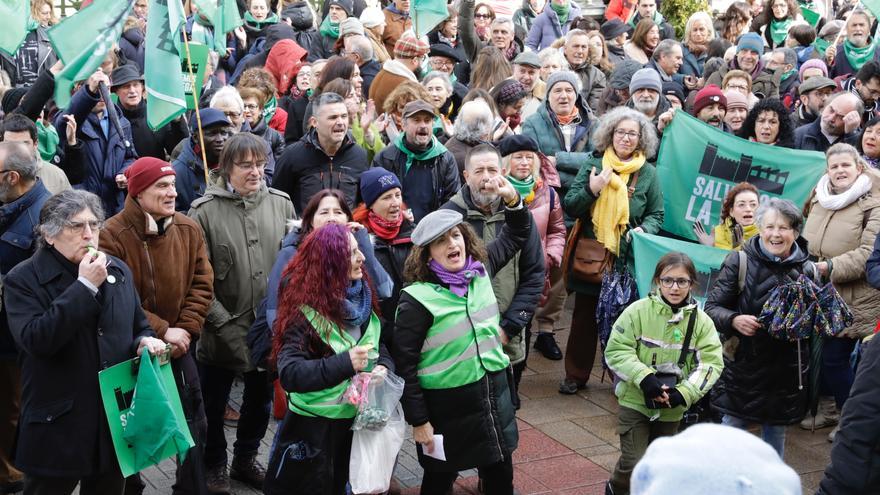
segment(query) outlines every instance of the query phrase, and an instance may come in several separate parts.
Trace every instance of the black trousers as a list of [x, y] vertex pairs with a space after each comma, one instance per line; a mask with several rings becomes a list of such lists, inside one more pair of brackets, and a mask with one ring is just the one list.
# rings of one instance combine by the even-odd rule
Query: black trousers
[[[483, 484], [483, 494], [488, 495], [513, 495], [513, 471], [512, 460], [509, 455], [505, 460], [494, 464], [478, 467], [479, 476]], [[437, 472], [425, 471], [422, 481], [420, 495], [445, 495], [450, 492], [455, 481], [458, 476], [458, 472]]]
[[120, 495], [124, 492], [125, 480], [118, 469], [112, 472], [85, 478], [62, 478], [40, 477], [25, 475], [24, 495], [70, 495], [79, 483], [80, 485], [80, 495]]
[[[249, 456], [257, 454], [261, 441], [267, 430], [270, 413], [270, 406], [273, 396], [272, 385], [267, 371], [254, 370], [243, 374], [244, 390], [233, 452], [235, 456]], [[207, 423], [207, 434], [205, 447], [204, 464], [209, 467], [227, 464], [227, 456], [223, 417], [236, 373], [227, 369], [200, 363], [201, 386]]]

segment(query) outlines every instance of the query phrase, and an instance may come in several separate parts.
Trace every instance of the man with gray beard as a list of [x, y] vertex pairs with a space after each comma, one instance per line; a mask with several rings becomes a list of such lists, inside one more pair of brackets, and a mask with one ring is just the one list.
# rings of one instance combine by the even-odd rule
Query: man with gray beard
[[671, 104], [662, 93], [662, 83], [659, 74], [654, 70], [650, 68], [644, 68], [635, 72], [632, 77], [629, 87], [630, 98], [626, 106], [646, 115], [656, 127], [658, 124], [658, 119], [661, 114], [671, 108]]

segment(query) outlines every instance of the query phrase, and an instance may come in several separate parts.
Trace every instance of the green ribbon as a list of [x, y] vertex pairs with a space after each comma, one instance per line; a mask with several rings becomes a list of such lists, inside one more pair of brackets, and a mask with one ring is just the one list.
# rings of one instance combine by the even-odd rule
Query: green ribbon
[[511, 175], [507, 175], [507, 179], [520, 195], [522, 198], [526, 198], [532, 191], [535, 186], [536, 182], [533, 175], [529, 175], [526, 179], [521, 180], [517, 179]]
[[864, 47], [856, 47], [847, 39], [843, 43], [844, 53], [854, 71], [858, 71], [865, 63], [871, 59], [874, 53], [874, 44], [870, 43]]
[[784, 41], [788, 33], [788, 29], [792, 22], [791, 19], [787, 18], [781, 21], [772, 20], [769, 26], [771, 38], [775, 46], [781, 45]]
[[551, 9], [556, 13], [559, 20], [560, 26], [564, 25], [567, 21], [570, 13], [571, 7], [569, 1], [564, 5], [557, 5], [557, 4], [550, 2]]
[[405, 143], [405, 133], [400, 133], [394, 143], [399, 150], [406, 155], [405, 172], [407, 174], [414, 160], [423, 161], [430, 160], [447, 152], [447, 148], [433, 136], [430, 138], [432, 139], [431, 144], [427, 149], [419, 153], [415, 153], [409, 149], [407, 147]]
[[265, 19], [261, 21], [255, 19], [249, 11], [244, 14], [244, 21], [249, 27], [259, 31], [270, 25], [278, 23], [279, 21], [277, 14], [273, 13]]
[[263, 118], [268, 125], [269, 121], [273, 118], [276, 112], [277, 108], [277, 102], [276, 98], [273, 94], [270, 99], [265, 104], [262, 112]]
[[327, 37], [334, 39], [338, 39], [340, 34], [339, 27], [340, 23], [336, 22], [332, 22], [329, 15], [325, 17], [320, 27], [320, 34]]

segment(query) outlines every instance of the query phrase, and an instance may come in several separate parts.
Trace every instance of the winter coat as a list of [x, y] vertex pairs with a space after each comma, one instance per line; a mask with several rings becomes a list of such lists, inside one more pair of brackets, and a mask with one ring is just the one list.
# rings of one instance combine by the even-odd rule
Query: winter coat
[[[18, 264], [31, 257], [36, 248], [36, 228], [39, 224], [39, 217], [41, 209], [48, 198], [52, 195], [39, 179], [30, 190], [17, 199], [7, 204], [0, 206], [0, 278], [6, 275]], [[13, 359], [17, 354], [8, 326], [5, 309], [0, 306], [0, 361], [7, 359]]]
[[543, 181], [542, 187], [535, 189], [535, 197], [528, 205], [541, 240], [542, 249], [545, 257], [545, 290], [549, 282], [550, 269], [561, 264], [567, 235], [562, 205], [562, 198], [556, 190], [559, 186], [559, 177], [554, 167], [542, 167], [541, 174]]
[[[635, 189], [629, 200], [629, 217], [628, 230], [621, 236], [619, 250], [620, 254], [616, 262], [620, 266], [624, 265], [634, 274], [634, 256], [630, 240], [627, 235], [632, 228], [641, 227], [645, 233], [652, 234], [658, 233], [663, 222], [664, 210], [662, 193], [656, 168], [651, 164], [646, 162], [640, 169]], [[571, 218], [580, 219], [582, 224], [581, 237], [595, 239], [592, 217], [593, 206], [598, 197], [593, 195], [589, 187], [589, 178], [592, 170], [602, 171], [602, 161], [604, 152], [594, 151], [580, 169], [575, 179], [563, 200], [565, 211]], [[595, 295], [599, 293], [599, 285], [580, 282], [573, 277], [568, 277], [568, 288], [577, 292]], [[633, 173], [627, 186], [631, 186], [634, 177]]]
[[309, 105], [309, 97], [304, 94], [296, 99], [289, 96], [282, 98], [279, 105], [286, 109], [288, 117], [284, 132], [285, 145], [289, 145], [301, 139], [305, 134], [303, 127], [306, 111]]
[[830, 464], [826, 467], [824, 476], [819, 485], [817, 495], [853, 495], [874, 494], [880, 492], [880, 452], [877, 448], [880, 443], [880, 424], [877, 420], [876, 411], [880, 410], [880, 340], [874, 338], [863, 350], [854, 381], [840, 417], [839, 428], [830, 455]]
[[64, 115], [73, 115], [77, 124], [77, 141], [83, 141], [82, 158], [85, 162], [85, 175], [82, 183], [74, 184], [75, 188], [87, 190], [99, 196], [102, 200], [105, 215], [109, 217], [121, 210], [124, 203], [125, 191], [118, 187], [115, 179], [116, 175], [123, 173], [138, 156], [133, 145], [126, 147], [124, 141], [133, 142], [131, 125], [116, 106], [123, 135], [120, 137], [113, 123], [108, 121], [108, 137], [104, 134], [99, 118], [91, 111], [101, 98], [99, 94], [95, 95], [90, 92], [87, 85], [83, 85], [73, 96], [67, 110], [58, 114], [55, 119], [54, 124], [59, 136], [66, 136], [66, 122]]
[[139, 157], [154, 157], [164, 161], [181, 141], [190, 136], [186, 121], [182, 118], [174, 120], [157, 130], [153, 130], [147, 125], [146, 101], [142, 100], [136, 108], [129, 110], [119, 105], [122, 114], [130, 123], [134, 147]]
[[[821, 131], [821, 118], [817, 118], [810, 124], [801, 126], [795, 129], [794, 134], [794, 149], [818, 151], [823, 153], [832, 145]], [[835, 142], [843, 142], [857, 146], [860, 138], [860, 131], [857, 129], [852, 132], [841, 137]]]
[[118, 258], [109, 256], [108, 277], [95, 296], [87, 286], [77, 280], [77, 267], [52, 248], [39, 248], [34, 256], [15, 267], [4, 279], [4, 304], [11, 333], [21, 351], [19, 362], [21, 366], [21, 413], [14, 457], [16, 466], [30, 476], [47, 477], [84, 478], [119, 470], [98, 385], [98, 372], [134, 357], [141, 338], [154, 335], [144, 314], [128, 267]]
[[[605, 349], [605, 358], [609, 368], [615, 375], [615, 393], [620, 405], [635, 410], [652, 419], [659, 415], [659, 421], [673, 422], [681, 420], [686, 410], [707, 394], [719, 377], [723, 368], [721, 343], [711, 318], [692, 302], [676, 313], [656, 292], [628, 306], [616, 320]], [[680, 392], [686, 403], [682, 406], [653, 410], [646, 407], [644, 394], [639, 385], [646, 377], [657, 372], [657, 366], [672, 364], [677, 365], [693, 311], [697, 312], [690, 341], [682, 370], [682, 378], [675, 388]]]
[[445, 147], [454, 157], [459, 170], [461, 183], [464, 183], [463, 173], [466, 163], [466, 156], [469, 150], [476, 146], [478, 143], [469, 144], [469, 143], [461, 140], [454, 136], [445, 143]]
[[623, 46], [623, 50], [626, 57], [634, 60], [642, 64], [646, 64], [652, 59], [643, 49], [639, 47], [631, 41], [627, 41]]
[[385, 18], [385, 28], [381, 38], [386, 51], [390, 58], [393, 58], [394, 46], [405, 31], [412, 29], [412, 21], [410, 15], [401, 15], [393, 12], [389, 9], [392, 5], [382, 10]]
[[109, 219], [101, 233], [100, 246], [102, 250], [125, 261], [131, 270], [144, 310], [151, 327], [160, 339], [170, 327], [184, 328], [196, 339], [202, 331], [206, 315], [213, 296], [214, 273], [207, 255], [204, 236], [200, 227], [191, 219], [179, 212], [161, 221], [165, 224], [161, 234], [155, 220], [145, 212], [132, 197], [128, 196], [123, 210]]
[[273, 187], [288, 194], [292, 200], [297, 213], [301, 215], [306, 205], [313, 195], [323, 189], [332, 188], [343, 191], [350, 208], [354, 208], [358, 195], [360, 174], [369, 167], [365, 150], [356, 144], [348, 133], [341, 146], [334, 156], [328, 156], [319, 143], [316, 129], [311, 129], [301, 140], [286, 148], [279, 161], [276, 174], [272, 183]]
[[868, 285], [865, 266], [880, 228], [880, 171], [868, 167], [863, 173], [868, 175], [874, 184], [871, 191], [843, 209], [835, 211], [824, 208], [815, 197], [811, 200], [809, 213], [804, 227], [803, 236], [809, 243], [809, 253], [822, 261], [829, 260], [831, 267], [830, 280], [849, 306], [855, 317], [854, 324], [845, 330], [844, 335], [854, 338], [863, 338], [872, 333], [880, 317], [880, 293]]
[[[451, 389], [426, 389], [421, 387], [417, 375], [421, 351], [428, 331], [433, 324], [433, 315], [410, 294], [402, 292], [398, 307], [392, 351], [398, 374], [406, 381], [401, 401], [407, 422], [415, 426], [420, 426], [430, 421], [435, 433], [443, 435], [447, 462], [435, 460], [424, 455], [421, 446], [417, 446], [420, 464], [428, 471], [452, 471], [493, 464], [509, 458], [517, 446], [518, 436], [511, 397], [512, 375], [506, 370], [487, 374], [475, 382]], [[528, 211], [525, 207], [514, 210], [505, 210], [505, 228], [497, 239], [487, 246], [488, 259], [485, 264], [487, 276], [491, 277], [505, 265], [524, 245], [528, 236], [529, 224]], [[429, 283], [440, 284], [439, 280], [433, 280]]]
[[579, 76], [581, 83], [581, 89], [580, 94], [592, 111], [596, 113], [601, 95], [607, 84], [607, 79], [604, 73], [597, 67], [587, 62], [579, 66], [570, 69]]
[[393, 239], [384, 239], [374, 234], [370, 235], [375, 258], [387, 274], [393, 285], [390, 297], [380, 299], [379, 303], [382, 317], [387, 324], [383, 326], [383, 341], [389, 345], [393, 336], [393, 326], [401, 291], [405, 285], [404, 270], [405, 262], [412, 248], [411, 234], [415, 227], [413, 223], [404, 218], [397, 236]]
[[557, 13], [551, 8], [545, 8], [542, 13], [536, 17], [525, 41], [525, 45], [533, 51], [538, 52], [545, 48], [550, 47], [553, 42], [560, 38], [564, 37], [569, 30], [573, 20], [579, 17], [580, 13], [580, 9], [577, 4], [570, 2], [570, 10], [567, 21], [561, 25]]
[[516, 36], [524, 40], [530, 31], [535, 19], [539, 14], [534, 11], [529, 0], [523, 0], [522, 7], [515, 12], [512, 18], [515, 26]]
[[[0, 52], [0, 70], [5, 71], [9, 77], [13, 87], [22, 87], [32, 85], [42, 71], [53, 66], [58, 60], [47, 35], [47, 28], [39, 27], [27, 33], [24, 40], [13, 56], [9, 56], [4, 52]], [[21, 49], [28, 49], [28, 47], [35, 47], [35, 60], [21, 53]], [[22, 67], [19, 54], [33, 63], [30, 67]]]
[[[478, 55], [479, 51], [490, 43], [482, 41], [477, 34], [474, 22], [474, 15], [476, 0], [461, 0], [460, 6], [459, 31], [459, 37], [468, 59], [471, 64], [475, 63]], [[521, 40], [514, 36], [512, 43], [514, 47], [513, 56], [507, 57], [506, 51], [502, 51], [510, 63], [524, 48]]]
[[[307, 2], [301, 1], [290, 3], [284, 10], [286, 17], [290, 19], [292, 27], [294, 31], [294, 41], [305, 50], [310, 53], [311, 44], [317, 32], [314, 25], [314, 16], [311, 8]], [[310, 62], [314, 60], [309, 59]]]
[[177, 196], [175, 210], [181, 212], [188, 212], [193, 202], [204, 194], [206, 185], [204, 168], [201, 155], [195, 152], [191, 140], [187, 139], [183, 143], [182, 150], [176, 159], [172, 163], [176, 176], [176, 186]]
[[295, 85], [295, 79], [308, 53], [305, 49], [292, 40], [286, 39], [281, 39], [269, 51], [265, 66], [266, 71], [273, 75], [277, 83], [276, 91], [278, 95], [287, 95], [291, 87]]
[[680, 45], [682, 50], [683, 56], [682, 64], [677, 73], [684, 75], [692, 75], [698, 78], [702, 77], [704, 64], [708, 57], [708, 51], [704, 52], [699, 56], [690, 51], [686, 43], [683, 41]]
[[[522, 340], [522, 330], [530, 323], [540, 300], [545, 284], [545, 259], [540, 236], [534, 219], [530, 218], [530, 225], [527, 241], [506, 266], [494, 272], [492, 285], [501, 315], [500, 322], [501, 328], [511, 341], [503, 347], [514, 364], [525, 359], [524, 346], [515, 337]], [[465, 185], [452, 199], [441, 207], [459, 212], [482, 240], [487, 245], [500, 236], [505, 224], [505, 209], [499, 204], [498, 209], [490, 214], [476, 207], [471, 197], [469, 186]]]
[[200, 362], [237, 372], [246, 372], [254, 369], [246, 342], [246, 335], [255, 318], [255, 310], [265, 295], [268, 276], [286, 231], [286, 222], [294, 217], [293, 207], [287, 194], [264, 186], [258, 191], [246, 197], [228, 190], [226, 181], [221, 177], [214, 177], [204, 196], [194, 201], [189, 214], [203, 229], [207, 245], [208, 256], [214, 271], [214, 298], [211, 302], [197, 350], [197, 357]]
[[444, 37], [436, 29], [427, 34], [428, 38], [429, 44], [444, 44], [452, 48], [462, 61], [455, 64], [453, 72], [457, 79], [453, 84], [454, 87], [457, 83], [462, 85], [466, 88], [469, 83], [471, 66], [459, 35], [455, 40], [450, 40]]
[[269, 161], [273, 162], [271, 167], [274, 171], [275, 165], [283, 152], [285, 148], [284, 138], [278, 131], [268, 126], [265, 118], [261, 118], [257, 125], [250, 128], [250, 133], [260, 137], [266, 142], [271, 152], [266, 156]]
[[[759, 98], [780, 98], [779, 90], [782, 73], [781, 68], [775, 71], [768, 69], [763, 66], [763, 62], [759, 60], [758, 65], [751, 73], [752, 79], [752, 93]], [[729, 70], [739, 69], [736, 58], [733, 58], [728, 65], [724, 65], [706, 79], [706, 84], [714, 84], [720, 87], [722, 86], [723, 79]]]
[[371, 59], [359, 67], [360, 73], [363, 80], [362, 85], [362, 94], [365, 101], [368, 97], [370, 87], [373, 81], [378, 74], [382, 67], [381, 63], [374, 59]]
[[[671, 24], [665, 20], [665, 18], [657, 11], [655, 11], [654, 18], [653, 20], [658, 27], [661, 40], [670, 39], [676, 40], [675, 31]], [[642, 19], [641, 15], [636, 11], [628, 23], [630, 27], [629, 38], [631, 38], [635, 27]]]
[[414, 160], [408, 171], [406, 167], [406, 155], [393, 143], [387, 146], [374, 157], [371, 167], [382, 167], [395, 174], [402, 185], [403, 199], [407, 206], [412, 209], [416, 224], [427, 214], [439, 208], [456, 194], [461, 187], [459, 179], [458, 167], [452, 154], [448, 151], [428, 161], [422, 161]]
[[630, 14], [638, 2], [630, 2], [627, 0], [611, 0], [607, 5], [604, 15], [606, 21], [617, 18], [618, 19], [625, 23], [629, 18]]
[[534, 115], [527, 118], [523, 124], [522, 134], [530, 137], [536, 141], [541, 152], [548, 157], [555, 157], [560, 183], [559, 191], [560, 197], [564, 199], [570, 186], [585, 160], [589, 158], [591, 146], [591, 130], [593, 122], [590, 111], [586, 108], [579, 96], [577, 104], [580, 109], [581, 122], [578, 127], [569, 150], [565, 148], [565, 142], [558, 123], [553, 115], [547, 100]]
[[383, 64], [382, 68], [377, 74], [372, 81], [368, 95], [368, 98], [374, 101], [377, 112], [384, 112], [385, 105], [385, 101], [390, 94], [395, 89], [403, 82], [409, 81], [418, 83], [418, 80], [411, 70], [398, 60], [390, 59]]
[[772, 260], [759, 246], [760, 236], [754, 236], [743, 247], [748, 262], [743, 290], [739, 290], [739, 252], [731, 252], [724, 261], [719, 274], [705, 304], [705, 310], [712, 318], [724, 341], [735, 339], [738, 345], [725, 343], [725, 347], [736, 345], [732, 358], [725, 356], [725, 369], [713, 392], [712, 406], [723, 413], [754, 422], [778, 425], [788, 425], [800, 422], [807, 410], [808, 386], [799, 391], [799, 373], [805, 384], [810, 365], [809, 341], [787, 342], [770, 337], [766, 330], [760, 329], [751, 337], [744, 336], [734, 329], [732, 323], [735, 316], [742, 315], [759, 316], [765, 302], [777, 286], [794, 280], [807, 269], [809, 254], [806, 241], [802, 236], [796, 240], [797, 250], [789, 259], [782, 261]]
[[[829, 68], [828, 78], [834, 79], [843, 76], [854, 75], [859, 71], [851, 65], [845, 54], [843, 42], [837, 47], [837, 51], [834, 58], [834, 63]], [[873, 56], [871, 59], [876, 62], [880, 62], [880, 50], [875, 49]], [[824, 54], [821, 55], [824, 59]]]
[[121, 36], [118, 43], [119, 49], [124, 55], [128, 62], [137, 65], [142, 75], [144, 73], [145, 65], [145, 32], [138, 27], [125, 30]]
[[387, 50], [386, 46], [380, 37], [376, 35], [371, 29], [365, 29], [365, 34], [372, 44], [374, 53], [374, 59], [378, 61], [380, 64], [384, 64], [388, 60], [393, 58]]

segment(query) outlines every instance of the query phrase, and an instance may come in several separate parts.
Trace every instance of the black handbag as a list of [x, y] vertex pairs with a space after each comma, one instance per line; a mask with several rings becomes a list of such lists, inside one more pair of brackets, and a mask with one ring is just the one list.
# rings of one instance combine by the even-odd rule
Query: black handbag
[[[680, 355], [677, 364], [679, 370], [683, 370], [694, 328], [696, 316], [698, 310], [695, 306], [689, 318], [687, 328]], [[661, 384], [671, 389], [675, 388], [681, 378], [680, 374], [669, 372], [665, 372], [657, 371], [654, 376], [659, 380]], [[645, 397], [645, 405], [650, 409], [658, 409], [666, 407], [664, 404], [655, 402], [652, 398]]]

